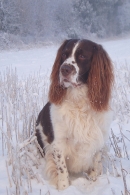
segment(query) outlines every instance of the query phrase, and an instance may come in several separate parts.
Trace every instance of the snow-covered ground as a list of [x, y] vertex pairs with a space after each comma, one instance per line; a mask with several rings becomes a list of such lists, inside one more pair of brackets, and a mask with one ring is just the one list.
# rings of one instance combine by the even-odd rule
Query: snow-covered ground
[[[110, 145], [110, 151], [109, 156], [105, 163], [108, 164], [104, 174], [95, 182], [90, 182], [84, 177], [80, 177], [72, 180], [72, 185], [67, 189], [65, 191], [59, 192], [54, 188], [48, 184], [43, 175], [44, 160], [38, 156], [37, 151], [33, 146], [27, 148], [23, 151], [23, 145], [18, 146], [18, 142], [22, 142], [30, 136], [34, 128], [36, 118], [43, 105], [47, 100], [47, 93], [49, 82], [49, 76], [51, 68], [53, 64], [58, 47], [58, 45], [45, 46], [41, 48], [38, 48], [23, 50], [4, 51], [0, 53], [0, 68], [1, 72], [0, 77], [0, 154], [0, 195], [25, 194], [51, 195], [62, 194], [72, 195], [73, 194], [80, 195], [84, 194], [99, 195], [112, 195], [129, 194], [123, 190], [130, 190], [130, 109], [130, 39], [124, 39], [120, 40], [116, 40], [101, 42], [101, 43], [109, 54], [113, 62], [115, 69], [115, 84], [112, 101], [112, 105], [114, 113], [113, 122], [111, 126]], [[28, 161], [26, 156], [23, 154], [25, 153], [29, 156], [31, 153], [33, 149], [34, 156], [30, 156], [33, 160]], [[38, 161], [34, 163], [35, 159], [33, 159], [36, 154]], [[18, 170], [22, 167], [22, 171]]]

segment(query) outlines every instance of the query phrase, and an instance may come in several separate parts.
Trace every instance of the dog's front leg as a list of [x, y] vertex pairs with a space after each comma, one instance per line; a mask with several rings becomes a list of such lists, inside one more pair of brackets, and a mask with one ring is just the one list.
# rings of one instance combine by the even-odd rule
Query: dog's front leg
[[68, 187], [69, 185], [69, 177], [67, 168], [65, 160], [65, 158], [61, 149], [57, 144], [53, 143], [52, 146], [53, 144], [53, 150], [52, 152], [53, 158], [56, 164], [58, 176], [58, 189], [61, 190], [62, 190]]

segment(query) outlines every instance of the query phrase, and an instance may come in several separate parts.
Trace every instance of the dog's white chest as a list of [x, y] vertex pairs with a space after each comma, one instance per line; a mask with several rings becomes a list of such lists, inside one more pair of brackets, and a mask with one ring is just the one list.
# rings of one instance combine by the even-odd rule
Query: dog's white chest
[[77, 154], [78, 152], [82, 156], [89, 152], [89, 153], [93, 154], [97, 150], [98, 150], [103, 146], [104, 142], [102, 133], [93, 116], [93, 112], [92, 114], [88, 109], [87, 104], [86, 107], [76, 106], [72, 104], [70, 105], [66, 103], [61, 107], [54, 106], [51, 111], [53, 123], [54, 133], [55, 140], [61, 144], [65, 151], [68, 151], [69, 154], [73, 153]]

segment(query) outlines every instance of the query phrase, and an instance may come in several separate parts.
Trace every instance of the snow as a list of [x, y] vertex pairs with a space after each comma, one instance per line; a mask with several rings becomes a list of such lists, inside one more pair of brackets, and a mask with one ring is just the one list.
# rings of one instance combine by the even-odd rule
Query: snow
[[118, 64], [120, 61], [120, 64], [125, 62], [125, 60], [128, 64], [130, 61], [130, 39], [125, 39], [121, 40], [115, 40], [109, 41], [102, 43], [102, 44], [109, 54], [112, 60], [117, 62]]
[[[44, 159], [38, 156], [37, 151], [34, 146], [30, 146], [30, 140], [28, 138], [31, 132], [34, 127], [34, 123], [37, 116], [43, 105], [47, 100], [47, 93], [49, 82], [49, 76], [56, 54], [59, 45], [48, 45], [43, 47], [23, 50], [18, 50], [2, 51], [0, 54], [0, 67], [1, 71], [0, 80], [0, 90], [1, 94], [0, 99], [0, 129], [2, 133], [0, 135], [0, 195], [14, 194], [18, 195], [18, 191], [16, 192], [15, 186], [12, 178], [10, 184], [7, 169], [8, 167], [10, 178], [14, 177], [14, 179], [21, 177], [22, 181], [25, 185], [20, 186], [21, 194], [58, 195], [56, 194], [65, 195], [73, 195], [71, 194], [80, 195], [86, 194], [93, 195], [120, 195], [122, 190], [124, 194], [124, 184], [121, 169], [120, 161], [121, 161], [123, 169], [126, 170], [125, 175], [128, 190], [130, 190], [130, 161], [127, 159], [130, 158], [130, 82], [129, 80], [130, 76], [130, 39], [123, 39], [119, 40], [112, 40], [100, 42], [109, 54], [114, 64], [115, 70], [115, 86], [113, 94], [112, 102], [114, 113], [113, 121], [111, 127], [111, 129], [114, 134], [118, 148], [115, 148], [120, 151], [121, 157], [116, 156], [112, 145], [109, 154], [114, 161], [112, 165], [113, 173], [108, 169], [104, 174], [100, 176], [96, 182], [88, 181], [84, 176], [76, 178], [72, 178], [71, 185], [65, 191], [58, 191], [45, 180], [43, 175]], [[31, 187], [29, 187], [28, 179], [24, 169], [23, 172], [24, 177], [20, 175], [19, 168], [21, 166], [16, 160], [20, 151], [19, 157], [24, 168], [29, 161], [30, 165], [30, 173], [34, 172], [38, 177], [31, 178]], [[25, 153], [29, 156], [30, 160], [26, 162]], [[19, 139], [21, 143], [18, 146], [17, 141]], [[28, 150], [22, 150], [26, 145]], [[36, 155], [38, 160], [36, 162], [35, 160]], [[111, 135], [111, 141], [113, 141], [113, 137]], [[14, 162], [11, 164], [12, 158]], [[39, 165], [39, 169], [35, 168]], [[16, 170], [13, 170], [13, 165]], [[30, 113], [34, 113], [31, 116]], [[35, 140], [33, 136], [33, 141]]]
[[18, 75], [26, 75], [26, 76], [31, 73], [33, 73], [39, 71], [39, 70], [43, 72], [49, 69], [53, 64], [56, 53], [58, 46], [50, 45], [51, 46], [46, 46], [42, 48], [38, 48], [25, 50], [9, 51], [4, 51], [0, 53], [0, 65], [1, 71], [3, 68], [4, 70], [6, 66], [11, 66], [12, 68], [17, 67]]

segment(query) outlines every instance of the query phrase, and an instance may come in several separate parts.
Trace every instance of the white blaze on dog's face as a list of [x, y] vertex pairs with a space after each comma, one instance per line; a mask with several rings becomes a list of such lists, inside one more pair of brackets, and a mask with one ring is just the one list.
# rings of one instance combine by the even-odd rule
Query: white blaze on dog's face
[[60, 84], [67, 88], [71, 86], [71, 87], [75, 87], [79, 86], [84, 83], [86, 83], [91, 66], [91, 64], [93, 53], [96, 47], [96, 44], [90, 41], [84, 40], [69, 40], [67, 44], [65, 46], [62, 53], [61, 61], [60, 74], [59, 72]]

